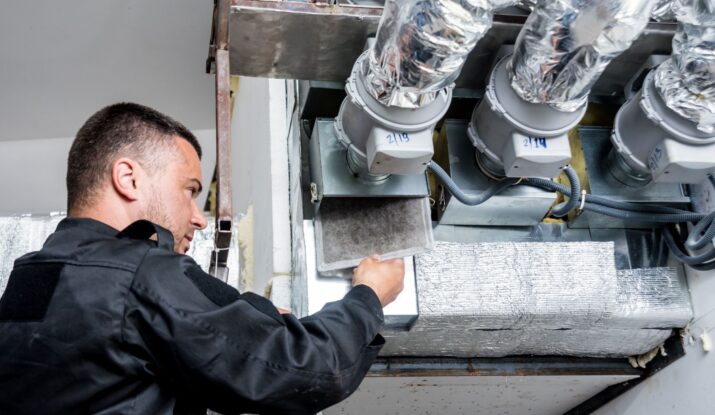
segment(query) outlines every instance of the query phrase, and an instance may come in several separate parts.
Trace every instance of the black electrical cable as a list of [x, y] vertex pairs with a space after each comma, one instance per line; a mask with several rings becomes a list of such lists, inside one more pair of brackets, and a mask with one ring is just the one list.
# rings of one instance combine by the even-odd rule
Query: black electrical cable
[[666, 229], [664, 233], [664, 239], [671, 253], [680, 261], [690, 266], [691, 268], [702, 271], [715, 269], [715, 247], [711, 246], [706, 252], [696, 255], [690, 255], [681, 248], [674, 239], [670, 229]]
[[427, 165], [430, 169], [438, 178], [453, 196], [462, 203], [469, 206], [475, 206], [483, 203], [495, 195], [503, 191], [516, 183], [519, 179], [511, 178], [506, 178], [497, 182], [481, 193], [476, 195], [471, 195], [465, 194], [444, 170], [433, 161]]
[[[568, 201], [558, 205], [552, 209], [551, 214], [556, 217], [564, 217], [571, 211], [577, 208], [579, 204], [579, 197], [581, 193], [581, 188], [580, 181], [576, 172], [571, 166], [565, 166], [564, 171], [570, 182], [570, 190], [567, 197], [570, 199]], [[568, 194], [564, 193], [565, 197]]]
[[[581, 188], [575, 171], [568, 165], [564, 170], [572, 186], [569, 187], [544, 178], [526, 178], [519, 181], [509, 178], [501, 180], [479, 195], [466, 195], [441, 167], [432, 161], [428, 166], [446, 187], [460, 202], [472, 206], [480, 204], [512, 185], [520, 184], [560, 193], [570, 200], [557, 206], [550, 213], [557, 217], [565, 216], [581, 203], [584, 210], [621, 219], [643, 222], [651, 222], [671, 224], [694, 223], [694, 227], [683, 243], [684, 249], [675, 240], [671, 230], [666, 228], [664, 232], [664, 240], [669, 249], [678, 260], [697, 270], [708, 270], [715, 269], [715, 247], [712, 243], [715, 236], [715, 212], [708, 214], [697, 213], [682, 209], [618, 201], [587, 194], [580, 196]], [[687, 252], [707, 248], [704, 252], [694, 255]], [[715, 187], [715, 176], [709, 175], [709, 179]]]
[[[693, 213], [686, 210], [674, 208], [633, 203], [616, 201], [601, 197], [588, 194], [585, 197], [585, 202], [620, 210], [645, 213], [659, 214], [664, 213], [664, 214]], [[568, 187], [548, 179], [538, 178], [529, 178], [522, 181], [523, 184], [544, 189], [549, 191], [562, 193], [568, 196], [571, 194]]]

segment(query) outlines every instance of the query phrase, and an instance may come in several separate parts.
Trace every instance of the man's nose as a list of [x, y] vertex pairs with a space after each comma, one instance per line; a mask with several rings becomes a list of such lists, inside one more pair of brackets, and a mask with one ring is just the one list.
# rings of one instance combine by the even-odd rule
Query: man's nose
[[198, 207], [195, 200], [192, 202], [193, 210], [191, 221], [192, 225], [199, 230], [207, 228], [207, 220], [202, 211]]

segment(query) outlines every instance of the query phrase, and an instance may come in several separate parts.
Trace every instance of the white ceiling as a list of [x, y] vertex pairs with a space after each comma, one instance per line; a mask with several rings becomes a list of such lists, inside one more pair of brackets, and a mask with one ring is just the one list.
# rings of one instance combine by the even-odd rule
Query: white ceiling
[[91, 1], [69, 0], [4, 1], [0, 9], [0, 140], [65, 137], [72, 137], [84, 121], [95, 111], [108, 104], [120, 101], [133, 101], [151, 106], [176, 118], [193, 130], [214, 128], [213, 77], [204, 72], [210, 34], [213, 2], [209, 0], [113, 0]]

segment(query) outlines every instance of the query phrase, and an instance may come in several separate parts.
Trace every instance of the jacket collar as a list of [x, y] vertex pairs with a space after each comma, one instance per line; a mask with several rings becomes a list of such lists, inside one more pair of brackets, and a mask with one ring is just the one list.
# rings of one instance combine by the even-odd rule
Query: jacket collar
[[116, 236], [119, 232], [118, 230], [104, 223], [94, 219], [81, 217], [66, 217], [57, 226], [57, 231], [74, 230], [74, 229], [91, 231], [109, 236]]

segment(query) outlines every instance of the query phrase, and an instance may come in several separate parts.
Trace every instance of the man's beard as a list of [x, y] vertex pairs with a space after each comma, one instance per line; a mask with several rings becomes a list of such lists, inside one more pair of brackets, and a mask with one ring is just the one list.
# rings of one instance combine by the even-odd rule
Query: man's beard
[[142, 214], [143, 218], [152, 222], [168, 230], [172, 233], [173, 239], [174, 251], [182, 254], [185, 252], [179, 252], [181, 242], [182, 242], [184, 235], [177, 233], [178, 228], [173, 219], [166, 214], [166, 210], [158, 192], [153, 191], [151, 197]]

